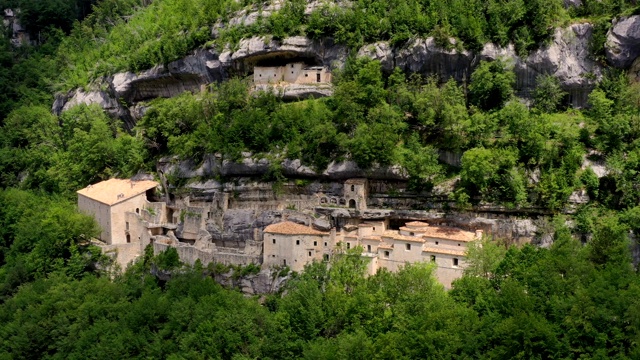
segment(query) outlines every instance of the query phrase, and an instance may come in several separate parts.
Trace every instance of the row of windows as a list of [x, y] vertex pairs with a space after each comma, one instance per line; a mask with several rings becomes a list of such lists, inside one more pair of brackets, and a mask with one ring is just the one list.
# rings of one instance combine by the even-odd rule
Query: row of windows
[[[453, 258], [453, 266], [458, 266], [459, 261], [457, 258]], [[384, 255], [383, 253], [384, 258], [389, 258], [390, 252], [388, 251], [384, 251]], [[411, 244], [407, 242], [406, 246], [406, 250], [411, 250]], [[367, 245], [367, 252], [371, 253], [372, 249], [371, 245]], [[350, 250], [351, 246], [350, 242], [346, 242], [346, 248]], [[436, 261], [436, 257], [435, 255], [431, 255], [431, 261], [434, 262]], [[296, 240], [296, 245], [300, 245], [300, 240]], [[274, 245], [276, 243], [276, 239], [272, 239]], [[308, 252], [308, 256], [312, 256], [312, 252]], [[317, 241], [314, 241], [314, 246], [317, 246]], [[326, 247], [328, 242], [324, 242], [324, 246]], [[437, 246], [438, 242], [436, 242]]]
[[[301, 240], [296, 240], [296, 245], [300, 245]], [[276, 240], [274, 237], [272, 240], [273, 245], [274, 244], [276, 244]], [[317, 246], [317, 241], [314, 241], [313, 244], [313, 246]], [[324, 245], [325, 247], [329, 245], [328, 244], [327, 242], [324, 242]]]

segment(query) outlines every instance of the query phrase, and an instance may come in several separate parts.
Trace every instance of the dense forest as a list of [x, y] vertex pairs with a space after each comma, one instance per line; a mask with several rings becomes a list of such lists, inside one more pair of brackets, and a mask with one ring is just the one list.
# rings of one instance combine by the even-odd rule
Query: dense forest
[[[233, 47], [242, 39], [253, 35], [327, 37], [353, 49], [382, 39], [398, 45], [414, 37], [432, 36], [444, 48], [477, 49], [487, 42], [513, 45], [519, 54], [528, 54], [549, 40], [554, 28], [576, 22], [593, 22], [592, 58], [603, 62], [605, 34], [615, 17], [639, 13], [634, 0], [584, 0], [580, 6], [565, 8], [561, 0], [402, 0], [394, 1], [364, 0], [324, 5], [305, 15], [306, 0], [284, 1], [281, 9], [247, 26], [223, 26], [235, 12], [261, 3], [255, 0], [0, 0], [0, 8], [20, 9], [16, 16], [33, 41], [16, 46], [6, 28], [0, 36], [0, 335], [0, 358], [219, 358], [228, 359], [263, 358], [640, 358], [640, 279], [629, 248], [640, 228], [640, 90], [622, 71], [609, 68], [590, 95], [588, 109], [572, 109], [556, 77], [541, 74], [529, 103], [515, 97], [513, 65], [503, 61], [481, 62], [465, 84], [396, 71], [384, 72], [379, 62], [351, 56], [334, 75], [334, 96], [289, 103], [272, 93], [251, 94], [249, 80], [239, 77], [209, 86], [205, 92], [149, 101], [149, 110], [131, 131], [96, 106], [78, 106], [57, 116], [50, 112], [55, 93], [85, 86], [118, 71], [137, 71], [176, 60], [198, 47]], [[105, 272], [107, 259], [87, 241], [99, 231], [92, 219], [76, 212], [74, 191], [94, 182], [152, 170], [158, 157], [173, 155], [198, 161], [211, 152], [236, 160], [246, 151], [273, 160], [267, 181], [284, 181], [278, 160], [295, 158], [321, 172], [333, 160], [354, 160], [362, 169], [378, 165], [399, 165], [408, 172], [411, 191], [427, 193], [436, 185], [454, 181], [449, 197], [459, 211], [490, 202], [509, 209], [534, 208], [544, 212], [555, 241], [548, 249], [534, 246], [509, 247], [499, 239], [488, 239], [468, 252], [471, 265], [448, 292], [436, 282], [429, 264], [410, 265], [397, 273], [382, 272], [367, 278], [357, 249], [327, 263], [315, 263], [289, 281], [284, 292], [251, 299], [214, 283], [215, 266], [184, 266], [172, 250], [155, 257], [150, 253], [123, 273]], [[568, 217], [563, 212], [575, 190], [585, 190], [591, 200]], [[438, 150], [463, 154], [459, 168], [438, 161]], [[606, 162], [608, 173], [601, 177], [582, 165], [584, 158]], [[173, 279], [164, 282], [150, 273], [157, 268], [173, 272]], [[210, 27], [221, 23], [214, 38]]]

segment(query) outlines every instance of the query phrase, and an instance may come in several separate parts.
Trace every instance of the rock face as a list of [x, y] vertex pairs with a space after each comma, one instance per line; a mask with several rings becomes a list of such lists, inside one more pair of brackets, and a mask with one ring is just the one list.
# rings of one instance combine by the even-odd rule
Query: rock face
[[472, 52], [468, 51], [447, 50], [437, 46], [433, 38], [417, 39], [412, 41], [405, 47], [396, 50], [394, 58], [396, 66], [407, 72], [414, 72], [437, 76], [439, 78], [445, 80], [452, 78], [459, 82], [466, 81], [470, 77], [472, 63], [474, 56]]
[[607, 39], [605, 44], [606, 56], [609, 63], [613, 66], [625, 69], [629, 67], [640, 54], [640, 14], [616, 20], [607, 35]]
[[115, 74], [112, 80], [112, 85], [116, 96], [124, 100], [128, 103], [132, 103], [159, 97], [171, 97], [176, 96], [186, 91], [194, 91], [199, 90], [201, 86], [215, 82], [221, 81], [227, 77], [214, 50], [200, 50], [182, 59], [170, 63], [166, 66], [160, 65], [138, 74], [128, 72]]
[[[255, 65], [276, 62], [299, 61], [336, 68], [342, 66], [350, 51], [346, 47], [335, 43], [331, 38], [315, 40], [300, 36], [296, 36], [277, 41], [269, 37], [254, 37], [241, 40], [236, 50], [228, 48], [219, 53], [213, 48], [198, 50], [182, 59], [135, 74], [130, 72], [119, 73], [103, 81], [98, 87], [106, 91], [76, 91], [65, 96], [59, 96], [53, 106], [54, 112], [64, 111], [77, 103], [97, 103], [113, 115], [123, 118], [126, 124], [132, 126], [134, 121], [143, 115], [144, 109], [138, 102], [159, 97], [174, 97], [186, 91], [199, 91], [204, 85], [222, 81], [231, 76], [251, 74]], [[535, 84], [537, 76], [541, 74], [552, 74], [559, 79], [563, 88], [570, 96], [570, 103], [575, 107], [585, 107], [588, 94], [601, 74], [601, 67], [589, 58], [589, 43], [593, 29], [591, 24], [583, 23], [556, 30], [552, 42], [524, 58], [517, 56], [512, 45], [503, 49], [493, 44], [486, 44], [480, 52], [449, 50], [439, 47], [433, 38], [414, 39], [400, 47], [392, 47], [386, 42], [379, 42], [363, 46], [357, 53], [380, 61], [384, 70], [389, 72], [398, 67], [408, 73], [416, 72], [429, 76], [436, 76], [443, 80], [453, 78], [460, 82], [469, 82], [471, 73], [481, 60], [502, 59], [511, 64], [517, 76], [516, 90], [519, 96], [528, 97]], [[640, 51], [640, 17], [634, 16], [616, 22], [609, 35], [607, 54], [611, 62], [619, 66], [629, 67]], [[332, 89], [309, 84], [288, 86], [281, 90], [284, 97], [292, 100], [313, 97], [329, 96]], [[246, 13], [240, 23], [252, 22], [252, 15]], [[268, 6], [277, 9], [280, 3], [275, 2]], [[317, 2], [314, 7], [325, 6], [324, 2]]]
[[299, 100], [303, 99], [327, 97], [333, 95], [333, 87], [329, 84], [323, 84], [319, 85], [313, 84], [289, 84], [278, 86], [272, 86], [268, 84], [255, 84], [255, 90], [269, 92], [273, 92], [285, 100]]
[[[238, 161], [223, 160], [214, 155], [207, 155], [202, 163], [197, 164], [190, 160], [182, 160], [167, 158], [159, 160], [157, 164], [157, 169], [164, 174], [174, 174], [180, 178], [206, 177], [211, 178], [218, 176], [227, 177], [256, 177], [265, 176], [271, 167], [271, 162], [266, 159], [254, 159], [250, 153], [243, 153], [243, 158]], [[390, 180], [407, 180], [409, 175], [399, 166], [375, 166], [369, 169], [361, 169], [354, 161], [331, 162], [325, 170], [321, 173], [301, 164], [300, 160], [284, 159], [281, 163], [282, 171], [285, 176], [297, 178], [309, 178], [331, 180], [342, 180], [365, 177], [369, 179]]]
[[334, 62], [343, 63], [348, 55], [348, 49], [344, 46], [335, 44], [332, 39], [328, 38], [321, 40], [314, 40], [301, 36], [294, 36], [279, 41], [263, 37], [255, 37], [241, 40], [238, 49], [234, 51], [228, 50], [221, 53], [219, 58], [222, 65], [228, 72], [234, 72], [246, 73], [251, 72], [253, 68], [258, 62], [269, 59], [274, 59], [282, 62], [288, 59], [304, 59], [309, 62], [321, 65], [331, 66]]
[[578, 7], [582, 6], [582, 0], [564, 0], [563, 4], [565, 8]]
[[245, 295], [249, 296], [276, 293], [280, 291], [286, 284], [290, 277], [287, 271], [280, 274], [274, 269], [265, 269], [254, 275], [238, 276], [234, 276], [233, 271], [223, 274], [215, 274], [214, 279], [220, 284], [228, 288], [238, 289]]
[[556, 29], [551, 43], [537, 50], [525, 58], [518, 57], [512, 45], [504, 48], [489, 43], [478, 53], [467, 51], [447, 50], [437, 46], [433, 38], [415, 39], [403, 47], [393, 49], [387, 42], [379, 42], [363, 46], [358, 52], [358, 55], [380, 61], [384, 70], [390, 71], [396, 66], [407, 72], [416, 72], [429, 76], [436, 76], [443, 81], [453, 77], [456, 81], [469, 83], [471, 73], [479, 61], [500, 59], [511, 65], [516, 75], [516, 89], [519, 96], [529, 97], [531, 90], [535, 88], [537, 75], [550, 74], [558, 78], [563, 88], [570, 96], [570, 103], [575, 107], [585, 107], [588, 94], [593, 88], [602, 71], [598, 64], [589, 58], [589, 41], [592, 35], [593, 28], [592, 24], [584, 23]]
[[589, 52], [589, 43], [593, 30], [593, 25], [586, 23], [581, 24], [574, 24], [564, 29], [556, 29], [554, 34], [553, 41], [550, 45], [540, 49], [533, 53], [525, 59], [525, 71], [516, 71], [521, 89], [531, 89], [535, 87], [536, 77], [540, 74], [552, 74], [559, 80], [564, 90], [568, 92], [570, 97], [570, 103], [575, 107], [586, 107], [588, 95], [595, 86], [601, 75], [602, 69], [596, 62], [590, 59]]

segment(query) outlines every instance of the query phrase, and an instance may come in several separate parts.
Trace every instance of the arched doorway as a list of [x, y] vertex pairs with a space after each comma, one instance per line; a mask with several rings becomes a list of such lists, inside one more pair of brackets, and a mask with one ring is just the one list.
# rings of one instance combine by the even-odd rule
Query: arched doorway
[[349, 202], [349, 208], [356, 208], [356, 201], [354, 199], [350, 199]]

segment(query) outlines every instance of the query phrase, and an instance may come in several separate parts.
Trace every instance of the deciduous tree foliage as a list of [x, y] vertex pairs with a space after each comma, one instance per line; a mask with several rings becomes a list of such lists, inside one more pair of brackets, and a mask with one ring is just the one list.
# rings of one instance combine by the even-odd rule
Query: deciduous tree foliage
[[407, 264], [397, 273], [382, 271], [371, 277], [364, 277], [366, 262], [356, 248], [334, 257], [330, 264], [313, 262], [301, 274], [294, 274], [282, 293], [268, 295], [262, 302], [218, 286], [201, 266], [183, 267], [171, 260], [172, 280], [160, 282], [148, 272], [153, 263], [160, 267], [172, 254], [155, 257], [148, 253], [124, 274], [112, 279], [88, 274], [76, 280], [60, 272], [25, 285], [12, 297], [0, 305], [0, 349], [14, 358], [33, 357], [89, 357], [220, 358], [307, 358], [311, 359], [376, 358], [499, 358], [586, 357], [599, 356], [631, 359], [638, 355], [640, 278], [631, 266], [625, 227], [612, 215], [595, 220], [596, 239], [585, 246], [573, 238], [564, 218], [555, 219], [555, 243], [548, 249], [531, 246], [505, 248], [487, 237], [468, 252], [470, 267], [448, 292], [433, 277], [434, 265], [430, 263]]

